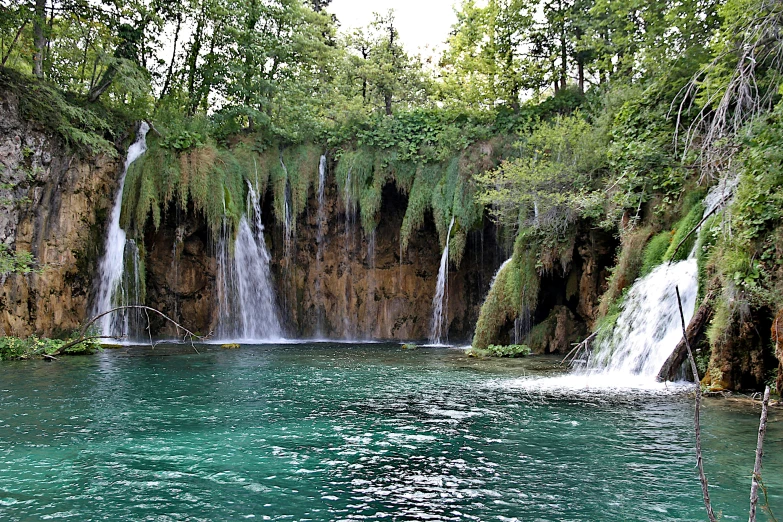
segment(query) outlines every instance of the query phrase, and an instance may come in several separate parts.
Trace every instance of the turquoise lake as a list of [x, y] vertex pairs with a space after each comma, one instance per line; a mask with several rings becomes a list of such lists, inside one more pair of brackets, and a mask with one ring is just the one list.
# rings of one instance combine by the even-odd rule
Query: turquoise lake
[[[693, 400], [686, 392], [537, 390], [535, 385], [517, 386], [524, 379], [542, 379], [557, 370], [553, 359], [535, 358], [502, 362], [470, 360], [460, 349], [434, 348], [403, 350], [396, 344], [317, 343], [252, 346], [227, 351], [219, 346], [198, 346], [198, 354], [189, 346], [130, 347], [51, 362], [0, 362], [0, 520], [317, 520], [682, 521], [705, 520], [694, 453]], [[746, 520], [760, 408], [746, 401], [707, 399], [702, 414], [706, 466], [714, 506], [725, 520]], [[773, 409], [766, 439], [763, 475], [772, 512], [783, 521], [783, 415]]]

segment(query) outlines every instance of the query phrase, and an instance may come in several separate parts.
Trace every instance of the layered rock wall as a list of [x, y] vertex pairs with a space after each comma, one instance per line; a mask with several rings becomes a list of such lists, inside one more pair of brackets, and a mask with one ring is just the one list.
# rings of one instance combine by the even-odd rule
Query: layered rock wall
[[69, 154], [62, 140], [20, 117], [19, 100], [13, 93], [1, 92], [0, 97], [0, 233], [0, 241], [14, 251], [30, 251], [37, 262], [39, 270], [28, 274], [0, 276], [0, 332], [6, 335], [26, 336], [32, 334], [51, 336], [59, 335], [79, 326], [87, 316], [92, 282], [103, 241], [104, 226], [120, 174], [121, 162], [115, 158], [104, 156], [85, 159], [75, 154]]

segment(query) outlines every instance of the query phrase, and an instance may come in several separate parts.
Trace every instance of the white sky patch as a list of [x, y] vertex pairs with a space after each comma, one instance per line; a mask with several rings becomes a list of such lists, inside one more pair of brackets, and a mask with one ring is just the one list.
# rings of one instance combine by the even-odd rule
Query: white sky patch
[[457, 0], [334, 0], [326, 10], [338, 16], [341, 32], [349, 32], [355, 28], [364, 27], [373, 21], [375, 12], [386, 14], [390, 8], [394, 10], [396, 23], [402, 42], [410, 54], [421, 54], [422, 58], [437, 56], [445, 49], [445, 44], [452, 26], [457, 21], [453, 6], [460, 3]]

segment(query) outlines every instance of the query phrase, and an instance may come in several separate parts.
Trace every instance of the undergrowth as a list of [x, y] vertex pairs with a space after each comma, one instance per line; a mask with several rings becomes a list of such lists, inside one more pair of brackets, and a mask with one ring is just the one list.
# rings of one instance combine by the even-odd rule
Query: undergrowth
[[[51, 355], [58, 352], [69, 340], [56, 339], [33, 337], [24, 338], [12, 337], [0, 337], [0, 360], [20, 360], [41, 358], [47, 355]], [[66, 349], [64, 353], [71, 355], [89, 354], [98, 351], [101, 347], [100, 343], [96, 340], [88, 340]]]

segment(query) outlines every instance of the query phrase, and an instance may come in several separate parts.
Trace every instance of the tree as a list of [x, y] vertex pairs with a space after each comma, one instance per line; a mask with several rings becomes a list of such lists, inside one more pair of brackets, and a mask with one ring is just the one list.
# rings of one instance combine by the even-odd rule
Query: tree
[[489, 108], [501, 103], [514, 108], [518, 108], [522, 92], [527, 89], [537, 90], [542, 87], [543, 73], [538, 62], [532, 59], [533, 45], [531, 33], [534, 27], [533, 5], [525, 0], [490, 0], [485, 7], [478, 6], [474, 0], [465, 0], [457, 13], [458, 20], [449, 39], [449, 47], [442, 58], [444, 97], [457, 99], [472, 104], [477, 103]]
[[345, 44], [349, 51], [345, 63], [345, 77], [350, 92], [358, 80], [363, 103], [372, 106], [380, 106], [386, 115], [392, 115], [394, 103], [404, 103], [424, 99], [426, 88], [421, 62], [415, 57], [408, 55], [402, 46], [395, 23], [393, 11], [389, 11], [386, 15], [375, 14], [375, 20], [366, 28], [356, 30], [346, 38]]

